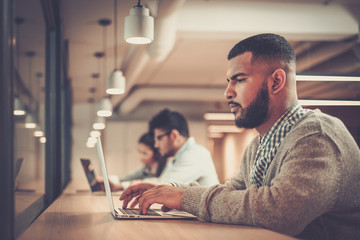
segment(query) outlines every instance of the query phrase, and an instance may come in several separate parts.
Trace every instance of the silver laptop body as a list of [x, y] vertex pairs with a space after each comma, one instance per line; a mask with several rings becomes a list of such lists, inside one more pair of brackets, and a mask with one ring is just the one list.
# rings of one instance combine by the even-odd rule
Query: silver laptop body
[[109, 180], [106, 166], [100, 137], [97, 137], [97, 150], [100, 162], [101, 170], [104, 182], [105, 191], [108, 203], [112, 214], [115, 219], [196, 219], [197, 217], [188, 213], [183, 211], [173, 210], [165, 213], [160, 210], [150, 209], [148, 214], [144, 215], [139, 214], [139, 209], [124, 209], [118, 208], [117, 210], [114, 206], [111, 189], [110, 188]]

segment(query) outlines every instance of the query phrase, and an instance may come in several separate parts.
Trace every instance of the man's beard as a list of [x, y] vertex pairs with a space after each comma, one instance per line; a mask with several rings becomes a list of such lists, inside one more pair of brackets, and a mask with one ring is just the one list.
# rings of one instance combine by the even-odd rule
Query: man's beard
[[268, 89], [265, 80], [261, 88], [258, 92], [255, 99], [252, 101], [248, 107], [244, 109], [242, 107], [240, 110], [240, 115], [235, 117], [235, 123], [237, 127], [242, 128], [250, 129], [255, 128], [259, 126], [264, 123], [267, 117], [268, 113], [269, 98]]
[[168, 150], [163, 154], [158, 150], [161, 156], [162, 157], [167, 158], [171, 157], [175, 155], [175, 151], [174, 151], [172, 146], [169, 145], [167, 146]]
[[164, 155], [160, 154], [162, 156], [160, 157], [166, 158], [168, 158], [174, 155], [169, 151], [163, 154]]

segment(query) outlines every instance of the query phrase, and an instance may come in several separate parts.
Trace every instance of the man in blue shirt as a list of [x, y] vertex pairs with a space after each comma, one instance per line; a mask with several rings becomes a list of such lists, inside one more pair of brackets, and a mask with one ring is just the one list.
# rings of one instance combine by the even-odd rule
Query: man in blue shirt
[[168, 109], [164, 109], [152, 118], [149, 124], [149, 131], [154, 135], [155, 147], [163, 157], [173, 157], [173, 160], [167, 166], [159, 177], [147, 179], [147, 181], [158, 182], [177, 182], [188, 183], [196, 181], [202, 186], [209, 186], [220, 183], [219, 182], [210, 152], [203, 146], [196, 143], [194, 138], [189, 136], [188, 124], [184, 116], [178, 112], [172, 111]]

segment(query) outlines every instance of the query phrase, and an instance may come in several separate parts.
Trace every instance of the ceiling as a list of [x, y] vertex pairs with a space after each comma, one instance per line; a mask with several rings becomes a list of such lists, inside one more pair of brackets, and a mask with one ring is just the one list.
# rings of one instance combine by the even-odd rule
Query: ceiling
[[[150, 112], [149, 108], [159, 108], [170, 105], [186, 110], [184, 106], [197, 106], [188, 113], [211, 111], [227, 111], [224, 105], [223, 94], [226, 84], [225, 77], [228, 51], [241, 39], [257, 33], [270, 32], [281, 34], [291, 42], [297, 55], [297, 74], [326, 75], [341, 75], [360, 76], [360, 45], [359, 34], [360, 12], [360, 1], [356, 0], [337, 1], [325, 0], [284, 0], [274, 1], [258, 0], [254, 1], [228, 0], [142, 0], [142, 4], [147, 6], [155, 20], [155, 41], [148, 45], [130, 45], [123, 40], [124, 18], [129, 15], [129, 10], [138, 2], [134, 0], [118, 0], [117, 20], [117, 44], [118, 66], [114, 60], [114, 23], [107, 27], [104, 34], [104, 28], [97, 23], [99, 19], [107, 18], [114, 20], [114, 0], [62, 0], [64, 39], [68, 41], [69, 50], [68, 71], [72, 86], [74, 103], [98, 102], [105, 94], [105, 80], [115, 67], [121, 68], [126, 78], [127, 88], [125, 94], [110, 97], [118, 117], [135, 116], [146, 116]], [[351, 82], [337, 81], [333, 82], [299, 81], [298, 86], [299, 99], [333, 99], [360, 100], [360, 82]], [[31, 42], [33, 50], [44, 41], [32, 38]], [[93, 53], [105, 51], [106, 57], [99, 60]], [[33, 34], [34, 30], [25, 28], [23, 34]], [[36, 13], [31, 17], [36, 25]], [[40, 59], [35, 65], [43, 63]], [[23, 45], [30, 44], [28, 40]], [[25, 5], [27, 1], [22, 0]]]

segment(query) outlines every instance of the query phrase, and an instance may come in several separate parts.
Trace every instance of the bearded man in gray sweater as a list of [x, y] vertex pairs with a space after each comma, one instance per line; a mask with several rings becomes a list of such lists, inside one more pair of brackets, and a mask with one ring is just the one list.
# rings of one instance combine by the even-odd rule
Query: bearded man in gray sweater
[[174, 186], [146, 184], [135, 185], [124, 192], [120, 198], [123, 202], [123, 208], [127, 206], [133, 198], [132, 207], [139, 203], [140, 211], [145, 214], [152, 203], [163, 204], [163, 210], [173, 209], [184, 210], [208, 221], [219, 223], [251, 225], [264, 228], [305, 239], [360, 239], [360, 151], [355, 141], [341, 121], [317, 110], [303, 109], [298, 102], [296, 87], [296, 61], [294, 52], [291, 46], [283, 37], [273, 34], [259, 34], [241, 41], [233, 47], [228, 56], [227, 86], [225, 96], [231, 111], [235, 116], [236, 126], [244, 128], [255, 128], [259, 134], [250, 144], [245, 151], [238, 174], [224, 184], [210, 187], [202, 187], [195, 184], [186, 185], [179, 183], [170, 183]]

